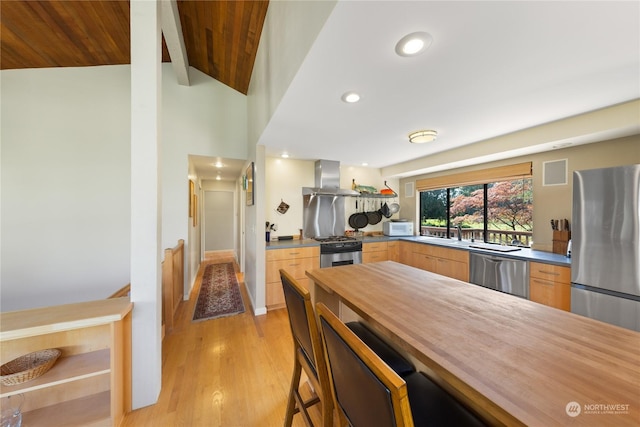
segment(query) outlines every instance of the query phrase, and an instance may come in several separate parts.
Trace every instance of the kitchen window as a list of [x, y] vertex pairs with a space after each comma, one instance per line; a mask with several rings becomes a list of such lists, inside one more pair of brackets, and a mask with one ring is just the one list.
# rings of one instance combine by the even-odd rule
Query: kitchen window
[[[506, 167], [490, 169], [472, 174], [460, 174], [426, 180], [417, 181], [417, 186], [420, 191], [420, 234], [439, 237], [530, 247], [533, 228], [533, 196], [530, 163], [512, 166], [507, 172]], [[482, 183], [477, 181], [503, 176], [511, 179], [503, 179]], [[433, 188], [434, 183], [448, 184], [446, 188]], [[515, 178], [513, 171], [522, 175]]]

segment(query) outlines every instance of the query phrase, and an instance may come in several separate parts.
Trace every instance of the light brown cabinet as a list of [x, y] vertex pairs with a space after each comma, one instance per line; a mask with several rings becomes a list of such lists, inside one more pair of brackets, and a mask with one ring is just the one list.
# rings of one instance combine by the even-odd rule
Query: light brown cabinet
[[388, 242], [383, 242], [363, 243], [362, 263], [368, 263], [386, 261], [389, 259], [388, 252]]
[[567, 311], [570, 311], [570, 305], [571, 287], [570, 283], [571, 277], [570, 268], [556, 265], [534, 262], [530, 262], [530, 300]]
[[400, 261], [400, 242], [396, 240], [392, 241], [387, 242], [388, 255], [388, 260], [398, 262]]
[[305, 271], [311, 269], [320, 268], [320, 250], [319, 246], [313, 246], [311, 247], [305, 247], [282, 249], [272, 249], [266, 251], [266, 306], [268, 310], [276, 309], [285, 307], [285, 301], [279, 271], [280, 269], [284, 269], [296, 279], [301, 284], [309, 289], [309, 280], [306, 276]]
[[400, 242], [400, 262], [414, 267], [446, 276], [452, 278], [468, 282], [469, 278], [469, 254], [467, 250], [450, 249], [434, 245], [430, 245], [408, 242]]
[[5, 363], [27, 353], [48, 348], [59, 348], [63, 353], [50, 370], [38, 378], [18, 385], [0, 386], [0, 396], [5, 397], [20, 394], [24, 395], [23, 414], [23, 425], [65, 426], [70, 425], [97, 426], [118, 426], [126, 413], [131, 410], [131, 314], [132, 304], [127, 297], [88, 302], [2, 313], [0, 319], [1, 364]]

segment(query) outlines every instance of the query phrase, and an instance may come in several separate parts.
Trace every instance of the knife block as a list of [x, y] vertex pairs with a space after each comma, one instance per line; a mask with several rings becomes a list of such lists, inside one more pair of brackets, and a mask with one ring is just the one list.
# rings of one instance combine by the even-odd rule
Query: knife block
[[554, 253], [561, 254], [565, 255], [567, 250], [568, 243], [571, 237], [571, 231], [560, 231], [554, 230], [553, 233], [552, 252]]

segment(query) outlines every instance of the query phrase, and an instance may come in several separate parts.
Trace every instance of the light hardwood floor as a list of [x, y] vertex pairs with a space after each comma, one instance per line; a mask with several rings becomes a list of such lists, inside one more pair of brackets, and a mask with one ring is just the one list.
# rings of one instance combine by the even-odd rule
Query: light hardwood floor
[[[222, 426], [227, 427], [282, 426], [285, 412], [293, 363], [293, 347], [286, 309], [270, 311], [265, 316], [253, 316], [244, 284], [242, 274], [238, 273], [245, 306], [245, 313], [228, 317], [198, 322], [191, 322], [194, 305], [197, 298], [203, 270], [208, 263], [231, 262], [238, 268], [231, 254], [221, 253], [208, 256], [201, 266], [190, 300], [181, 303], [178, 309], [175, 328], [165, 336], [163, 345], [162, 389], [157, 404], [130, 412], [125, 418], [122, 426]], [[294, 426], [305, 425], [299, 414], [294, 419]], [[320, 411], [313, 411], [315, 417]]]

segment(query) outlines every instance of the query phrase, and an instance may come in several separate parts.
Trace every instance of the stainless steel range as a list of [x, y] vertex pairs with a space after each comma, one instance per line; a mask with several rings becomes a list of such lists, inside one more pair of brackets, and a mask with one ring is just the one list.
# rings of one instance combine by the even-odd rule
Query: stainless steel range
[[362, 241], [352, 237], [345, 236], [345, 197], [359, 195], [359, 193], [350, 189], [340, 189], [340, 166], [338, 161], [318, 160], [315, 164], [315, 187], [302, 187], [303, 201], [303, 238], [312, 238], [320, 243], [320, 268], [362, 263]]
[[329, 237], [318, 237], [314, 239], [321, 243], [320, 248], [320, 267], [323, 268], [362, 263], [362, 241], [351, 237], [343, 236], [331, 236]]

